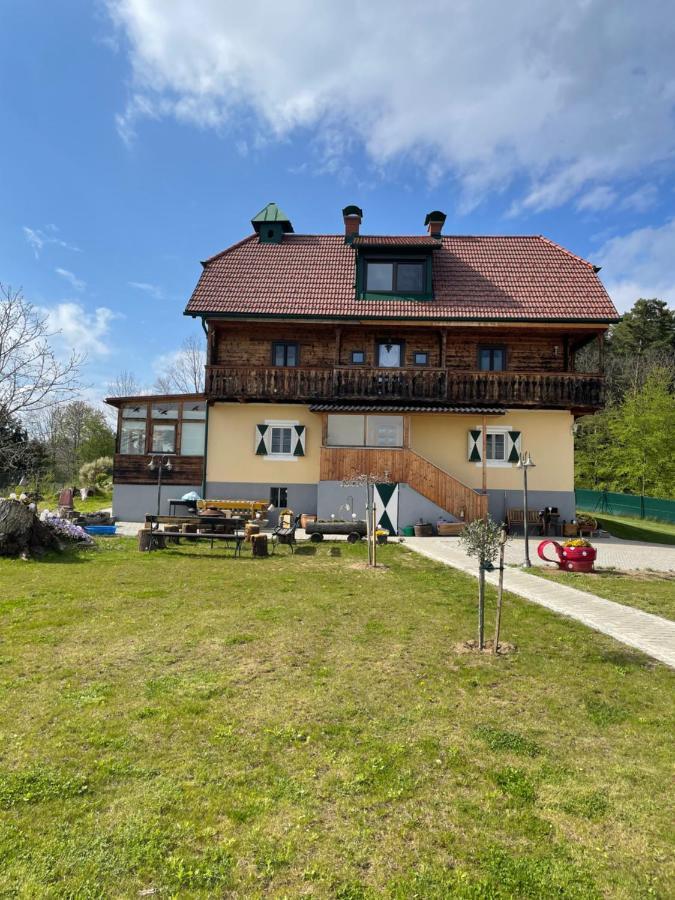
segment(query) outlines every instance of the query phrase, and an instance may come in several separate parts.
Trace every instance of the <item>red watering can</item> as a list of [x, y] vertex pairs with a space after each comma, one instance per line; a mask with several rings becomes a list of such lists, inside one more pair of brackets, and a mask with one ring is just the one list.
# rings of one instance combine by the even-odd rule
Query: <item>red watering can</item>
[[[555, 541], [549, 539], [541, 542], [538, 546], [537, 551], [539, 556], [542, 560], [555, 563], [561, 569], [579, 572], [592, 572], [597, 553], [593, 546], [562, 546]], [[550, 543], [553, 547], [558, 558], [552, 559], [544, 555], [544, 550]]]

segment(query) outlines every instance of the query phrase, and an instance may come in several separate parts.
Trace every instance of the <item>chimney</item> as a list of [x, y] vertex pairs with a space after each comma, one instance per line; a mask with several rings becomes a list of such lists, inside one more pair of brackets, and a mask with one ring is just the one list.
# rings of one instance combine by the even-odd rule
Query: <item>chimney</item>
[[437, 210], [427, 214], [425, 218], [425, 225], [430, 236], [440, 239], [443, 225], [446, 219], [446, 215], [442, 212]]
[[357, 206], [351, 205], [346, 207], [342, 210], [345, 229], [345, 243], [351, 243], [354, 237], [359, 235], [359, 230], [363, 215], [362, 210]]

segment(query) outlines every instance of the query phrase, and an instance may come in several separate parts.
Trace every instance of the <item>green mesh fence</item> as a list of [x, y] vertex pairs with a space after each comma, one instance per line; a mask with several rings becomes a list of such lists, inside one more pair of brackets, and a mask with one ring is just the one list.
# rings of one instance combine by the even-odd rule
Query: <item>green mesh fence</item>
[[675, 501], [644, 496], [602, 491], [595, 491], [583, 489], [579, 489], [575, 492], [577, 509], [588, 512], [603, 513], [610, 515], [652, 519], [675, 523]]

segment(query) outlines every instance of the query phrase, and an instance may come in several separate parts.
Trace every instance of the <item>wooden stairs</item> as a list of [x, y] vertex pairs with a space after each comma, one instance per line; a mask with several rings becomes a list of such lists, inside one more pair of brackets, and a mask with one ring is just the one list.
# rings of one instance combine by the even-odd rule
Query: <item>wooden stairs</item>
[[388, 471], [390, 481], [398, 483], [406, 483], [414, 490], [458, 519], [462, 518], [460, 512], [464, 509], [464, 521], [469, 522], [487, 515], [487, 496], [471, 488], [411, 449], [388, 448], [351, 448], [321, 447], [320, 480], [325, 481], [341, 481], [352, 477], [356, 474], [381, 474]]

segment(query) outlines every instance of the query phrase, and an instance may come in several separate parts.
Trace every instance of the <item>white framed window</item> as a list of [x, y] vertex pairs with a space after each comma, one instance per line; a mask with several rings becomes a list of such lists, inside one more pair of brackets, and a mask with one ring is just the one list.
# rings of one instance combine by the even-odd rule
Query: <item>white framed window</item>
[[486, 460], [496, 462], [506, 462], [506, 436], [505, 432], [488, 431], [486, 438]]
[[255, 426], [255, 454], [266, 460], [297, 462], [299, 458], [305, 456], [306, 428], [295, 421], [267, 420], [263, 423]]
[[[488, 427], [485, 438], [486, 465], [490, 467], [510, 467], [518, 462], [521, 443], [521, 432], [513, 429], [510, 425]], [[482, 466], [483, 444], [483, 435], [480, 425], [468, 431], [468, 459], [478, 466]]]
[[292, 430], [291, 426], [272, 426], [270, 429], [270, 455], [288, 455], [291, 453], [292, 439]]

